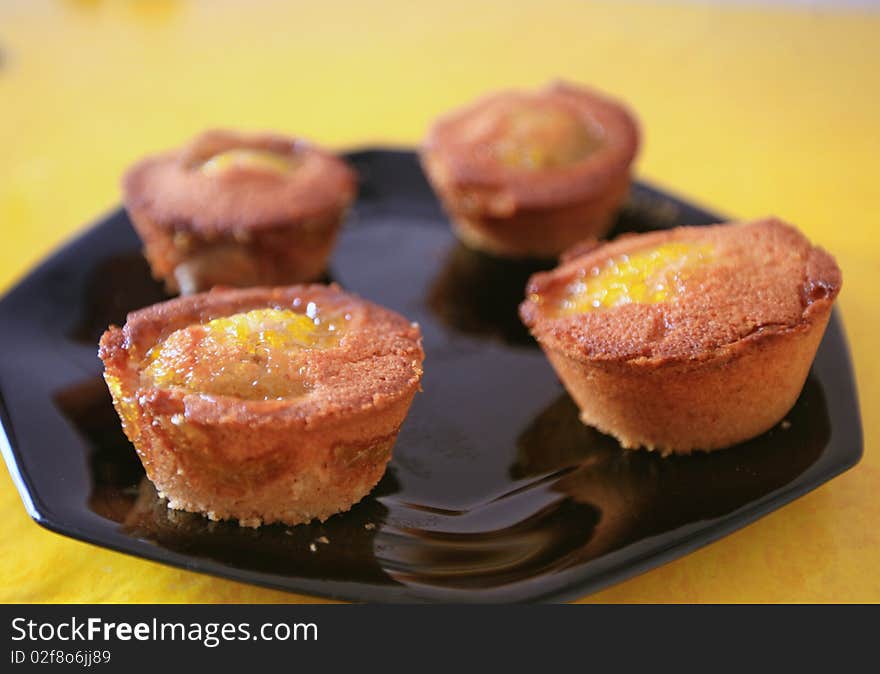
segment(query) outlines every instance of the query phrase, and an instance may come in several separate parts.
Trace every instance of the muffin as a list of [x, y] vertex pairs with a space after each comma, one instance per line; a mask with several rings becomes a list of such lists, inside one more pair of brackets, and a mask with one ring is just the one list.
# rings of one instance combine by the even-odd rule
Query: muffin
[[535, 92], [505, 91], [493, 94], [436, 121], [421, 149], [421, 162], [428, 178], [450, 216], [457, 236], [468, 246], [496, 256], [552, 258], [581, 239], [602, 236], [612, 227], [615, 213], [627, 195], [630, 184], [630, 167], [638, 149], [638, 129], [632, 115], [620, 104], [586, 88], [564, 83], [555, 83]]
[[154, 276], [164, 282], [169, 292], [194, 293], [219, 285], [244, 286], [298, 283], [318, 279], [324, 272], [342, 220], [356, 193], [356, 174], [340, 159], [305, 141], [272, 134], [249, 135], [217, 130], [200, 134], [185, 147], [147, 158], [130, 167], [123, 180], [124, 204], [143, 245]]
[[341, 291], [337, 286], [305, 285], [280, 288], [222, 289], [167, 301], [129, 314], [123, 328], [111, 326], [101, 339], [99, 355], [104, 363], [106, 381], [125, 432], [137, 450], [147, 474], [171, 508], [204, 513], [211, 519], [234, 519], [246, 527], [281, 521], [290, 525], [325, 519], [350, 507], [368, 493], [383, 475], [399, 430], [420, 383], [423, 355], [419, 327], [393, 312]]
[[531, 277], [520, 314], [580, 409], [581, 421], [617, 438], [625, 448], [645, 447], [665, 454], [724, 448], [765, 432], [785, 417], [801, 391], [841, 286], [841, 272], [828, 252], [814, 246], [793, 227], [773, 218], [754, 222], [683, 228], [620, 237], [613, 242], [580, 247], [567, 254], [557, 269]]

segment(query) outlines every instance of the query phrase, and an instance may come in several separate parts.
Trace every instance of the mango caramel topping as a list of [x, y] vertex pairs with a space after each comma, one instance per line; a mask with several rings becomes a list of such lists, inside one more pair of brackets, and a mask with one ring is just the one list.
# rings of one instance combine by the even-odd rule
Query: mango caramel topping
[[283, 154], [266, 150], [243, 148], [237, 148], [224, 151], [212, 156], [202, 163], [198, 168], [201, 173], [212, 176], [222, 174], [232, 169], [245, 169], [267, 173], [282, 174], [287, 173], [295, 167], [297, 160], [293, 154]]
[[493, 153], [502, 164], [510, 168], [529, 170], [540, 170], [570, 165], [584, 158], [596, 150], [601, 144], [601, 139], [597, 133], [589, 128], [574, 112], [545, 106], [536, 107], [524, 105], [515, 108], [504, 116], [502, 137], [493, 145]]
[[229, 396], [252, 400], [267, 400], [291, 398], [305, 393], [312, 387], [303, 372], [303, 360], [296, 356], [306, 350], [330, 348], [338, 343], [345, 328], [346, 315], [321, 316], [315, 303], [309, 302], [305, 314], [286, 309], [264, 308], [214, 319], [202, 324], [196, 324], [175, 331], [148, 352], [146, 358], [148, 364], [142, 374], [153, 385], [162, 388], [182, 388], [192, 392]]
[[564, 288], [558, 297], [533, 296], [532, 300], [544, 305], [550, 314], [559, 317], [605, 309], [627, 304], [656, 304], [675, 300], [684, 290], [686, 281], [693, 271], [711, 262], [714, 257], [713, 249], [710, 245], [679, 242], [670, 242], [651, 249], [616, 256], [599, 265], [581, 271], [577, 277]]

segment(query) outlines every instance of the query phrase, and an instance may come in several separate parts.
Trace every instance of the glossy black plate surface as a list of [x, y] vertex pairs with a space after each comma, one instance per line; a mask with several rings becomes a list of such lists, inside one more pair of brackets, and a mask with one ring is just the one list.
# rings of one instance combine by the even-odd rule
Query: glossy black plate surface
[[[402, 430], [390, 468], [374, 492], [350, 512], [319, 525], [246, 529], [167, 509], [149, 483], [113, 412], [96, 355], [96, 341], [109, 323], [123, 323], [126, 312], [166, 298], [139, 254], [139, 243], [122, 211], [108, 216], [38, 268], [0, 301], [0, 415], [4, 456], [31, 517], [49, 529], [99, 545], [194, 570], [303, 593], [369, 601], [505, 601], [573, 599], [681, 555], [730, 532], [796, 498], [855, 464], [862, 454], [862, 436], [850, 362], [838, 315], [832, 319], [806, 387], [784, 425], [739, 447], [706, 455], [664, 459], [650, 453], [621, 451], [615, 441], [583, 426], [547, 361], [517, 319], [515, 309], [532, 266], [489, 259], [457, 245], [412, 153], [376, 150], [349, 155], [362, 177], [360, 198], [338, 246], [329, 274], [344, 287], [421, 323], [427, 355], [423, 387]], [[617, 225], [617, 232], [713, 222], [721, 219], [639, 184]]]

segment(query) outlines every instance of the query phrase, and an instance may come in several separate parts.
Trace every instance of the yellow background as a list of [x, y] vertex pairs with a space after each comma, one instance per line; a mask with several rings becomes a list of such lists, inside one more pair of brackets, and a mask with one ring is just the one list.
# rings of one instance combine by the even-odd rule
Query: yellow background
[[[630, 102], [642, 120], [645, 142], [638, 166], [639, 175], [724, 213], [745, 218], [773, 213], [795, 223], [837, 257], [846, 279], [840, 302], [855, 361], [865, 427], [866, 455], [859, 467], [761, 521], [698, 552], [590, 597], [588, 601], [880, 601], [880, 422], [873, 414], [880, 401], [880, 360], [877, 356], [880, 201], [880, 14], [825, 10], [732, 8], [700, 4], [434, 1], [239, 3], [215, 2], [70, 0], [66, 2], [3, 2], [0, 9], [0, 289], [6, 289], [56, 246], [118, 201], [118, 177], [129, 162], [148, 152], [174, 145], [207, 126], [224, 125], [298, 133], [338, 148], [377, 143], [415, 144], [433, 116], [489, 89], [510, 85], [534, 86], [556, 75], [591, 83]], [[0, 508], [5, 522], [0, 544], [0, 602], [169, 602], [310, 601], [306, 598], [176, 570], [70, 540], [42, 530], [28, 519], [6, 471], [0, 470]]]

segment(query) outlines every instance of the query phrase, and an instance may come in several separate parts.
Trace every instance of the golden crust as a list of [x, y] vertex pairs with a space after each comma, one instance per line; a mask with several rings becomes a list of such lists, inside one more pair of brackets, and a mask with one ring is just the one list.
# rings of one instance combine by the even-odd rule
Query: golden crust
[[[156, 277], [165, 281], [170, 291], [198, 292], [217, 284], [244, 286], [284, 284], [316, 279], [323, 271], [345, 212], [356, 195], [356, 174], [339, 158], [304, 141], [271, 134], [244, 135], [220, 130], [203, 133], [184, 147], [143, 159], [128, 170], [123, 180], [124, 204], [145, 246], [145, 252]], [[271, 152], [290, 161], [293, 168], [286, 172], [264, 171], [245, 166], [232, 166], [212, 176], [197, 169], [206, 160], [225, 151], [243, 148]]]
[[[129, 314], [124, 328], [111, 327], [102, 337], [99, 352], [123, 427], [137, 449], [149, 477], [168, 498], [171, 507], [206, 513], [216, 519], [237, 519], [245, 525], [281, 521], [291, 524], [326, 518], [348, 508], [368, 493], [384, 472], [395, 439], [419, 385], [423, 355], [419, 328], [395, 313], [345, 293], [336, 286], [309, 286], [221, 290], [162, 303]], [[346, 330], [336, 346], [308, 351], [303, 358], [303, 372], [315, 384], [300, 397], [277, 400], [250, 400], [155, 386], [142, 376], [147, 351], [177, 329], [257, 308], [305, 309], [312, 300], [324, 309], [349, 314]]]
[[[611, 225], [614, 213], [627, 194], [630, 180], [630, 166], [638, 148], [638, 131], [634, 118], [622, 105], [586, 88], [556, 82], [536, 92], [504, 91], [488, 96], [461, 110], [448, 115], [435, 122], [421, 150], [422, 163], [433, 186], [457, 225], [457, 231], [465, 243], [491, 253], [513, 257], [554, 256], [566, 247], [588, 236], [602, 236]], [[574, 116], [599, 139], [598, 146], [579, 159], [538, 170], [526, 170], [506, 165], [487, 149], [504, 137], [507, 111], [517, 107], [554, 111]], [[553, 135], [550, 128], [544, 135]]]
[[[702, 227], [684, 227], [638, 235], [625, 235], [573, 257], [565, 255], [563, 263], [554, 270], [534, 275], [528, 283], [526, 301], [520, 306], [521, 317], [539, 341], [575, 357], [609, 361], [638, 361], [644, 364], [699, 357], [748, 337], [758, 338], [800, 328], [832, 304], [841, 286], [841, 273], [828, 252], [812, 246], [795, 228], [773, 218], [759, 221]], [[633, 303], [599, 311], [554, 318], [547, 315], [533, 298], [550, 296], [570, 283], [580, 270], [600, 267], [608, 260], [622, 254], [653, 248], [674, 241], [712, 244], [719, 262], [693, 271], [686, 292], [674, 302], [651, 304]]]
[[[725, 447], [762, 433], [778, 422], [793, 405], [803, 385], [842, 283], [841, 272], [828, 252], [812, 246], [796, 229], [774, 218], [757, 222], [670, 230], [641, 235], [626, 236], [566, 259], [558, 269], [531, 277], [527, 299], [520, 307], [521, 317], [541, 345], [567, 389], [578, 404], [585, 422], [617, 437], [624, 446], [656, 448], [666, 453]], [[540, 305], [540, 297], [550, 295], [569, 282], [579, 270], [592, 268], [618, 255], [658, 246], [671, 240], [712, 244], [718, 261], [694, 271], [681, 297], [656, 304], [631, 304], [563, 317], [549, 316]]]
[[[208, 235], [223, 235], [230, 231], [288, 226], [346, 208], [354, 196], [356, 181], [354, 173], [344, 162], [323, 149], [302, 140], [269, 133], [248, 135], [222, 130], [213, 130], [201, 134], [184, 147], [143, 159], [128, 170], [123, 180], [126, 206], [143, 213], [157, 224], [171, 229]], [[236, 148], [264, 150], [297, 158], [297, 168], [284, 175], [235, 166], [217, 176], [207, 176], [194, 169], [202, 162], [219, 153]]]

